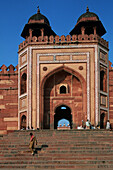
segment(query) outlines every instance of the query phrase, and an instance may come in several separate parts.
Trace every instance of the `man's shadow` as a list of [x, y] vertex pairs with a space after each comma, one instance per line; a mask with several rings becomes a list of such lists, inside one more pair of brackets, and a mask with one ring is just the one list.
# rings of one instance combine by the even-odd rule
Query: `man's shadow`
[[41, 145], [41, 147], [39, 147], [35, 148], [34, 154], [38, 154], [38, 151], [42, 151], [41, 150], [48, 147], [48, 145]]

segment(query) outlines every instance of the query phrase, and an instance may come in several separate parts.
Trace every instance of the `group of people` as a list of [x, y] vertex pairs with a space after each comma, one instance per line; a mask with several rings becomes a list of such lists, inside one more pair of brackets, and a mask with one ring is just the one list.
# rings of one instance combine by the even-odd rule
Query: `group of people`
[[[29, 125], [27, 128], [23, 128], [25, 127], [21, 128], [21, 130], [35, 130], [32, 126], [30, 129]], [[39, 130], [39, 128], [35, 129], [38, 130]]]
[[[91, 124], [91, 122], [87, 119], [86, 123], [84, 123], [83, 119], [82, 121], [82, 125], [77, 127], [77, 129], [100, 129], [100, 125], [97, 125], [95, 128], [95, 126]], [[106, 127], [107, 130], [111, 130], [111, 125], [109, 120], [107, 120]]]

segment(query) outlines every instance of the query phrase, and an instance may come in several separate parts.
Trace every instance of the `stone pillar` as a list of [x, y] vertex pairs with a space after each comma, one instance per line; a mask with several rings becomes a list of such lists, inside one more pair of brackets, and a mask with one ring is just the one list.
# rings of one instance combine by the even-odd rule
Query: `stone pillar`
[[92, 28], [94, 29], [94, 35], [96, 35], [96, 27]]
[[81, 32], [83, 36], [85, 33], [85, 28], [83, 27], [81, 27]]
[[44, 38], [44, 29], [42, 27], [41, 32], [42, 41]]
[[29, 33], [31, 39], [32, 37], [32, 29], [29, 29]]

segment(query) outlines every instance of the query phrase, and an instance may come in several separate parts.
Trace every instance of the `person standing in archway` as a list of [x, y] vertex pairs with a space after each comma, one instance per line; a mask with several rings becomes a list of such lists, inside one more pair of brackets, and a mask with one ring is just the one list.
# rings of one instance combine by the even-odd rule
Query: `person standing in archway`
[[31, 138], [30, 139], [30, 143], [29, 147], [31, 151], [32, 155], [34, 155], [34, 154], [35, 142], [37, 146], [37, 140], [35, 136], [34, 137], [33, 133], [30, 133]]

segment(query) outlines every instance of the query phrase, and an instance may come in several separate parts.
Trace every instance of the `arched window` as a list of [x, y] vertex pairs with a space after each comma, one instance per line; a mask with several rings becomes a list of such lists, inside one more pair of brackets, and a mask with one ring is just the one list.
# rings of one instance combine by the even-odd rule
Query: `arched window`
[[60, 94], [66, 94], [66, 88], [63, 84], [60, 88]]
[[27, 77], [26, 73], [24, 73], [21, 78], [21, 94], [27, 93], [26, 92], [26, 85]]

